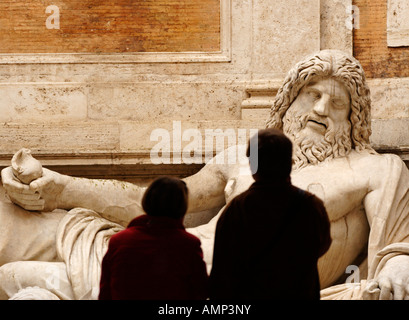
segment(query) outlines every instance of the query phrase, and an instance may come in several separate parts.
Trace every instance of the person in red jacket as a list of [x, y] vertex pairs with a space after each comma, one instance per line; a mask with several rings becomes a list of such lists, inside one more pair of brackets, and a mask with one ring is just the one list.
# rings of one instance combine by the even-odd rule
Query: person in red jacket
[[199, 239], [186, 231], [183, 225], [183, 218], [187, 210], [188, 198], [188, 190], [185, 182], [179, 179], [170, 177], [161, 177], [152, 182], [144, 194], [142, 201], [142, 206], [146, 214], [133, 219], [126, 229], [111, 237], [107, 252], [103, 258], [101, 275], [99, 300], [191, 300], [206, 299], [208, 294], [208, 276]]

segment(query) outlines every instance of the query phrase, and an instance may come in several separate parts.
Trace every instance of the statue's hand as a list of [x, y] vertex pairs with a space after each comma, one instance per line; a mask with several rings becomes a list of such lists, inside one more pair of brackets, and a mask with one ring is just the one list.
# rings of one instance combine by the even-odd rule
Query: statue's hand
[[409, 299], [409, 255], [399, 255], [388, 260], [383, 268], [375, 279], [369, 281], [363, 295], [364, 299], [373, 299], [375, 295], [380, 300], [405, 300]]
[[63, 190], [69, 181], [70, 177], [45, 168], [43, 168], [43, 173], [42, 177], [38, 178], [30, 183], [30, 189], [40, 194], [40, 199], [44, 200], [44, 206], [42, 211], [51, 211], [57, 208], [60, 208], [60, 198]]
[[6, 167], [1, 172], [2, 184], [10, 200], [14, 203], [18, 205], [27, 210], [34, 211], [41, 211], [44, 207], [44, 200], [40, 198], [40, 194], [30, 189], [29, 185], [24, 184], [19, 181], [14, 175], [11, 167]]
[[58, 201], [62, 191], [67, 183], [65, 176], [45, 168], [43, 168], [43, 176], [33, 181], [28, 185], [21, 183], [14, 175], [10, 166], [2, 170], [1, 174], [3, 186], [12, 202], [29, 211], [52, 211], [58, 207]]

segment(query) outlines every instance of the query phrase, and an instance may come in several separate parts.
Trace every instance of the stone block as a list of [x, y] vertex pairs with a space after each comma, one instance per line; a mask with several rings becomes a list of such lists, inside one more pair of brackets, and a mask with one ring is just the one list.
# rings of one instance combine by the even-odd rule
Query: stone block
[[199, 120], [236, 119], [240, 118], [240, 105], [244, 95], [240, 85], [231, 85], [224, 83], [200, 83], [192, 82], [188, 83], [173, 82], [169, 83], [142, 83], [120, 84], [96, 84], [90, 87], [88, 117], [93, 120], [106, 120], [113, 119], [117, 120], [150, 121], [156, 121], [163, 119]]
[[320, 50], [320, 0], [302, 0], [290, 2], [286, 0], [268, 1], [257, 0], [253, 2], [253, 18], [252, 22], [253, 26], [253, 72], [259, 75], [271, 74], [275, 77], [281, 77], [297, 62], [306, 55], [316, 51]]
[[409, 46], [409, 5], [408, 1], [404, 0], [388, 0], [387, 15], [387, 43], [389, 47], [394, 47]]
[[0, 122], [47, 122], [51, 123], [57, 121], [66, 121], [68, 122], [85, 120], [87, 115], [87, 89], [83, 86], [47, 84], [6, 84], [0, 86], [0, 104], [1, 108], [0, 117]]
[[396, 119], [382, 120], [378, 119], [372, 121], [372, 131], [371, 142], [375, 148], [405, 150], [409, 150], [409, 119]]
[[119, 132], [118, 125], [114, 123], [100, 123], [78, 122], [74, 124], [58, 123], [47, 122], [42, 124], [4, 124], [0, 125], [1, 146], [1, 154], [12, 154], [23, 148], [31, 149], [34, 153], [53, 153], [57, 158], [59, 154], [70, 154], [74, 156], [81, 152], [96, 152], [118, 150], [119, 146]]
[[409, 91], [409, 78], [392, 78], [390, 79], [377, 79], [368, 81], [371, 90], [372, 110], [372, 119], [400, 119], [409, 118], [409, 101], [406, 97]]

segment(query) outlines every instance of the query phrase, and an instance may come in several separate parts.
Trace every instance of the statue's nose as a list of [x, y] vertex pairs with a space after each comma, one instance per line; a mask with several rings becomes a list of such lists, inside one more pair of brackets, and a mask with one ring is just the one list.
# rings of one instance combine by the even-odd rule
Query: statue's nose
[[316, 102], [313, 109], [318, 115], [323, 116], [328, 116], [330, 104], [330, 99], [329, 95], [322, 95], [320, 99], [317, 101]]

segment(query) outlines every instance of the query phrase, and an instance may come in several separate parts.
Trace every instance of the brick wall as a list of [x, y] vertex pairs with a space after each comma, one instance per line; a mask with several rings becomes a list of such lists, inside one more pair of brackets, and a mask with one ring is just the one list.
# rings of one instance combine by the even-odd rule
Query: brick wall
[[[115, 53], [138, 52], [170, 52], [199, 51], [212, 52], [220, 50], [220, 0], [147, 0], [143, 1], [119, 0], [57, 0], [53, 1], [35, 0], [1, 0], [0, 5], [0, 53]], [[55, 5], [59, 8], [60, 22], [59, 28], [52, 29], [48, 28], [56, 26], [56, 21], [50, 18], [47, 26], [46, 19], [56, 13], [55, 11], [46, 12], [46, 8], [51, 5]]]
[[409, 77], [409, 47], [392, 48], [387, 46], [387, 0], [354, 0], [353, 4], [358, 6], [360, 15], [360, 28], [354, 30], [354, 55], [362, 64], [368, 78], [382, 78], [405, 77]]

